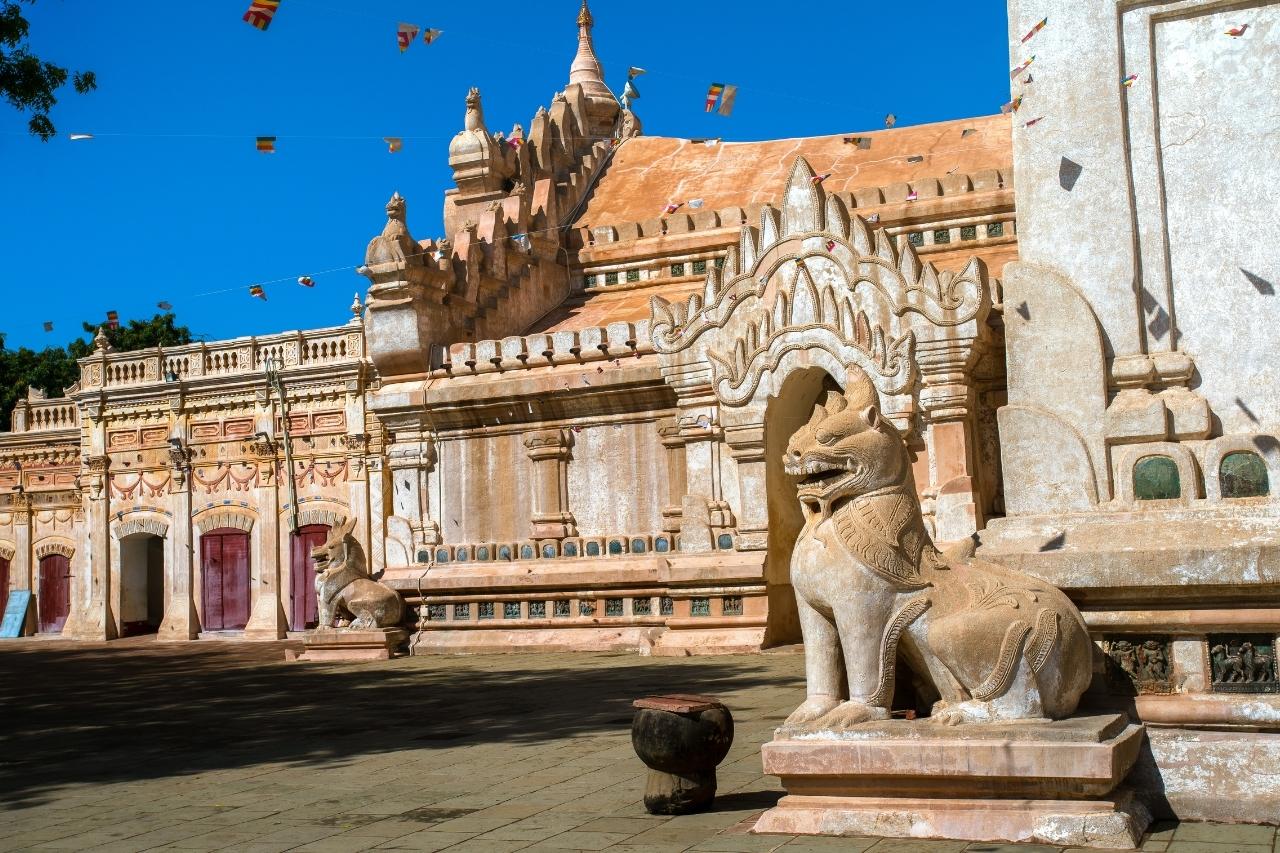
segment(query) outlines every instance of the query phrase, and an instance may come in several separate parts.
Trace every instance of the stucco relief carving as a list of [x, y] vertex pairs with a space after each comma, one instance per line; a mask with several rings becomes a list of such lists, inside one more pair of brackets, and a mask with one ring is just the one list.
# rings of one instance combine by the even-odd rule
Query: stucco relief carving
[[167, 471], [157, 471], [153, 472], [138, 472], [131, 474], [113, 474], [110, 478], [112, 496], [121, 500], [132, 500], [136, 497], [162, 498], [167, 494], [171, 480], [171, 474]]
[[798, 478], [805, 523], [793, 553], [791, 571], [805, 644], [808, 699], [788, 718], [788, 724], [834, 730], [890, 716], [896, 662], [902, 658], [937, 692], [932, 718], [950, 724], [1064, 717], [1072, 713], [1091, 678], [1092, 645], [1081, 617], [1065, 595], [1047, 582], [958, 554], [940, 554], [924, 526], [907, 447], [897, 429], [880, 414], [878, 390], [865, 374], [851, 369], [844, 395], [832, 392], [788, 443], [784, 463], [787, 473]]
[[889, 395], [911, 392], [919, 375], [915, 347], [920, 337], [962, 340], [976, 337], [992, 301], [984, 265], [974, 258], [959, 273], [940, 272], [931, 264], [922, 264], [909, 243], [898, 249], [883, 228], [873, 232], [864, 220], [849, 216], [840, 199], [826, 196], [806, 160], [797, 157], [780, 210], [765, 207], [759, 228], [743, 227], [738, 248], [730, 248], [723, 270], [710, 271], [704, 292], [674, 305], [659, 297], [652, 299], [654, 349], [670, 355], [698, 346], [713, 366], [713, 385], [719, 400], [726, 405], [741, 406], [756, 398], [761, 385], [790, 352], [823, 349], [844, 366], [856, 366], [871, 376], [880, 392]]

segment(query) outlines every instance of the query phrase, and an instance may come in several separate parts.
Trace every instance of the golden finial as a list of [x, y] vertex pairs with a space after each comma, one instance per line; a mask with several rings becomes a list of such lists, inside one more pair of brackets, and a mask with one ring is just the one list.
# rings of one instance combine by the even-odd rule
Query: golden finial
[[579, 27], [592, 27], [594, 23], [593, 18], [589, 9], [587, 0], [582, 0], [582, 4], [578, 19], [578, 23]]

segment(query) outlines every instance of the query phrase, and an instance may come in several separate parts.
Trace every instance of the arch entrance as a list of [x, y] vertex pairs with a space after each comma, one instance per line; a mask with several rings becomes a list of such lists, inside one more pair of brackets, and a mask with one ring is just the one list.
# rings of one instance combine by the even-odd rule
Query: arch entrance
[[139, 533], [120, 539], [120, 609], [121, 637], [157, 633], [163, 620], [165, 596], [164, 591], [164, 538], [148, 533]]

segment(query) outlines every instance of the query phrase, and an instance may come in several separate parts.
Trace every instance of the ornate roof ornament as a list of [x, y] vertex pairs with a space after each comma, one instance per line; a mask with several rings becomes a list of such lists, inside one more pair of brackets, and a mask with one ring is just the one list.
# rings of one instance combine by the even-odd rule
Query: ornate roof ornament
[[606, 98], [611, 101], [615, 100], [611, 91], [604, 82], [604, 70], [594, 51], [591, 31], [594, 21], [586, 1], [584, 0], [578, 17], [579, 35], [578, 50], [570, 70], [569, 85], [580, 84], [584, 94], [589, 98]]

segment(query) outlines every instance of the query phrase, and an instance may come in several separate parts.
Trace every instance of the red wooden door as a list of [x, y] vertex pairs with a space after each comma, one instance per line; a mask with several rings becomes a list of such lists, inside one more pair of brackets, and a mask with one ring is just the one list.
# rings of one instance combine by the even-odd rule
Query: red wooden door
[[202, 598], [203, 607], [202, 624], [205, 630], [241, 630], [247, 625], [250, 611], [249, 535], [239, 530], [221, 529], [201, 535]]
[[3, 613], [7, 605], [7, 601], [9, 593], [10, 577], [10, 560], [0, 557], [0, 613]]
[[42, 557], [39, 562], [38, 619], [38, 630], [43, 633], [60, 633], [69, 615], [70, 595], [70, 560], [64, 556], [55, 554]]
[[316, 626], [318, 622], [318, 612], [314, 570], [311, 558], [312, 549], [326, 542], [331, 528], [325, 525], [302, 526], [291, 538], [291, 594], [290, 625], [292, 630], [299, 631]]

